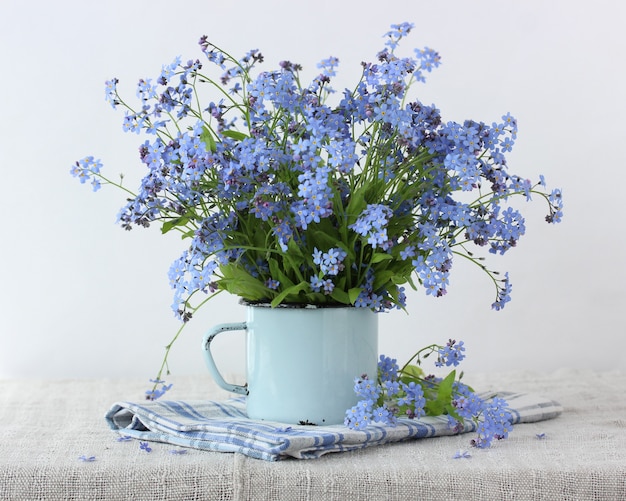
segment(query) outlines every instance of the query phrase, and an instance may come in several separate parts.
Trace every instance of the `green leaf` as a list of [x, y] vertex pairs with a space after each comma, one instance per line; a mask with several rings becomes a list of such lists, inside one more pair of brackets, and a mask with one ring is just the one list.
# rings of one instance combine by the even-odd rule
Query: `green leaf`
[[425, 404], [424, 408], [426, 415], [431, 416], [437, 416], [441, 415], [446, 411], [446, 407], [444, 403], [437, 399], [438, 400], [427, 400], [426, 404]]
[[348, 289], [349, 303], [350, 304], [354, 305], [357, 299], [361, 293], [363, 289], [359, 287]]
[[219, 282], [219, 287], [235, 295], [251, 301], [260, 301], [269, 299], [269, 290], [262, 281], [252, 276], [238, 264], [233, 263], [220, 266], [220, 271], [223, 277]]
[[341, 239], [339, 233], [335, 231], [326, 231], [322, 230], [312, 232], [311, 244], [324, 252], [331, 248], [335, 248], [342, 245]]
[[413, 290], [417, 290], [417, 286], [415, 284], [411, 275], [409, 274], [405, 277], [402, 278], [406, 278], [406, 282], [397, 282], [400, 283], [408, 283]]
[[401, 379], [406, 377], [406, 382], [415, 381], [423, 378], [424, 374], [423, 370], [419, 366], [415, 365], [408, 365], [403, 370]]
[[279, 262], [275, 259], [270, 259], [267, 261], [270, 269], [270, 274], [273, 279], [279, 281], [282, 288], [286, 287], [288, 288], [294, 285], [293, 281], [284, 273], [280, 266]]
[[353, 191], [350, 197], [350, 199], [346, 208], [346, 212], [348, 219], [348, 224], [354, 223], [359, 216], [366, 207], [367, 205], [365, 198], [365, 187], [361, 187]]
[[224, 130], [226, 131], [222, 131], [222, 135], [236, 140], [241, 141], [249, 137], [246, 134], [239, 131], [233, 130]]
[[390, 282], [394, 284], [393, 279], [395, 275], [395, 272], [391, 270], [386, 270], [382, 271], [375, 271], [375, 278], [373, 287], [375, 291], [383, 288], [387, 289], [386, 285]]
[[288, 250], [285, 256], [289, 256], [291, 258], [297, 258], [298, 264], [302, 264], [304, 259], [304, 255], [300, 247], [292, 237], [287, 243]]
[[393, 256], [391, 254], [385, 253], [374, 253], [370, 262], [373, 264], [385, 261], [393, 260]]
[[300, 282], [300, 283], [288, 288], [284, 290], [275, 297], [271, 302], [271, 306], [275, 307], [282, 303], [289, 295], [298, 295], [302, 291], [307, 290], [309, 286], [309, 282]]
[[441, 405], [445, 406], [451, 403], [452, 396], [453, 386], [456, 376], [456, 371], [453, 370], [440, 382], [437, 391], [437, 396], [436, 401], [441, 403]]
[[168, 232], [174, 228], [178, 226], [185, 226], [190, 220], [190, 218], [186, 216], [180, 216], [180, 217], [172, 219], [163, 223], [161, 229], [162, 235]]
[[463, 418], [459, 415], [456, 409], [453, 405], [449, 404], [451, 405], [446, 406], [445, 410], [444, 412], [449, 415], [457, 421], [459, 422], [463, 422]]
[[344, 304], [351, 304], [350, 301], [349, 295], [343, 289], [339, 287], [335, 287], [331, 293], [330, 296], [338, 302]]
[[200, 136], [201, 141], [203, 141], [207, 147], [210, 152], [214, 152], [218, 149], [213, 135], [209, 129], [205, 126]]

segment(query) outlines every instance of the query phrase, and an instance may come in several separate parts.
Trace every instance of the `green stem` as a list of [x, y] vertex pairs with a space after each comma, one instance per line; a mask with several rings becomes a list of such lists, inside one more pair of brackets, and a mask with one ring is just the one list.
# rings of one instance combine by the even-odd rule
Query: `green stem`
[[[168, 376], [170, 374], [169, 370], [168, 363], [167, 363], [170, 351], [172, 347], [177, 340], [184, 329], [187, 326], [188, 322], [184, 322], [177, 331], [172, 339], [168, 345], [166, 345], [164, 358], [161, 365], [156, 377], [157, 381], [161, 380], [162, 374], [165, 369]], [[201, 307], [218, 294], [222, 292], [220, 289], [206, 298], [195, 307], [188, 306], [191, 311], [195, 312], [201, 308]], [[155, 383], [154, 389], [156, 389], [158, 383]]]
[[108, 178], [100, 173], [96, 173], [92, 172], [92, 174], [104, 181], [104, 184], [109, 184], [121, 189], [127, 193], [132, 197], [135, 198], [137, 195], [133, 192], [122, 185], [121, 182], [116, 182], [112, 181]]
[[421, 349], [412, 356], [402, 367], [399, 372], [404, 373], [406, 368], [408, 367], [413, 360], [417, 358], [418, 366], [421, 362], [421, 356], [420, 358], [421, 353], [428, 350], [432, 353], [442, 347], [436, 344], [432, 344], [428, 346]]

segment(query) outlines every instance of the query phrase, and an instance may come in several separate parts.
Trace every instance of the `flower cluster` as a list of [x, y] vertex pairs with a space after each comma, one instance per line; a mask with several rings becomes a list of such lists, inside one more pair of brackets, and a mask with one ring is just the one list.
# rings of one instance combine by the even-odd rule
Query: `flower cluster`
[[[146, 390], [145, 395], [146, 400], [156, 400], [160, 398], [168, 391], [172, 388], [173, 384], [171, 382], [168, 386], [165, 381], [155, 378], [157, 379], [150, 379], [150, 382], [153, 383], [152, 389]], [[161, 385], [159, 389], [158, 385]]]
[[347, 257], [347, 253], [340, 248], [330, 248], [327, 252], [323, 252], [315, 248], [313, 254], [313, 263], [319, 267], [319, 273], [310, 277], [310, 287], [315, 292], [319, 292], [323, 290], [324, 294], [332, 294], [335, 285], [331, 277], [337, 276], [345, 267], [342, 261]]
[[[396, 360], [382, 355], [378, 364], [377, 380], [372, 380], [366, 375], [355, 378], [354, 392], [360, 397], [360, 401], [346, 412], [345, 425], [352, 429], [359, 430], [366, 428], [370, 423], [395, 426], [399, 418], [416, 419], [425, 416], [447, 415], [450, 427], [458, 432], [463, 431], [466, 419], [472, 421], [476, 424], [477, 437], [471, 440], [472, 445], [481, 448], [489, 447], [494, 439], [506, 439], [512, 428], [511, 417], [507, 409], [508, 405], [506, 401], [496, 396], [488, 399], [481, 398], [469, 387], [456, 378], [456, 370], [451, 371], [445, 378], [426, 375], [420, 366], [421, 360], [433, 353], [437, 354], [436, 367], [457, 366], [465, 357], [464, 343], [451, 340], [444, 346], [431, 345], [419, 351], [400, 370]], [[416, 358], [418, 365], [409, 365]]]
[[529, 200], [534, 193], [548, 205], [547, 222], [556, 223], [562, 218], [562, 199], [560, 190], [547, 191], [543, 176], [536, 183], [508, 172], [506, 157], [517, 137], [517, 121], [508, 113], [492, 123], [470, 120], [459, 123], [444, 120], [435, 105], [427, 105], [412, 96], [411, 89], [440, 64], [440, 56], [430, 48], [417, 49], [408, 55], [398, 54], [399, 42], [412, 30], [412, 23], [393, 25], [375, 61], [361, 64], [360, 76], [353, 89], [336, 92], [330, 85], [339, 61], [331, 57], [318, 64], [319, 72], [306, 86], [301, 80], [302, 65], [285, 60], [273, 71], [257, 71], [264, 56], [256, 49], [237, 59], [202, 37], [199, 43], [203, 58], [184, 62], [179, 56], [154, 79], [140, 79], [136, 90], [138, 105], [133, 107], [120, 97], [117, 78], [106, 82], [105, 97], [115, 109], [124, 109], [123, 130], [148, 136], [138, 150], [146, 172], [136, 193], [104, 174], [101, 162], [90, 155], [76, 162], [70, 172], [83, 183], [91, 182], [94, 191], [107, 183], [123, 189], [129, 196], [117, 219], [124, 229], [160, 223], [162, 232], [177, 231], [190, 243], [168, 271], [174, 292], [173, 310], [184, 322], [214, 294], [225, 290], [249, 302], [350, 305], [381, 311], [405, 307], [404, 284], [438, 298], [446, 294], [454, 256], [461, 255], [483, 268], [496, 286], [494, 309], [501, 309], [510, 300], [511, 282], [492, 271], [469, 248], [474, 245], [502, 255], [516, 245], [525, 230], [524, 217], [508, 203], [514, 197]]

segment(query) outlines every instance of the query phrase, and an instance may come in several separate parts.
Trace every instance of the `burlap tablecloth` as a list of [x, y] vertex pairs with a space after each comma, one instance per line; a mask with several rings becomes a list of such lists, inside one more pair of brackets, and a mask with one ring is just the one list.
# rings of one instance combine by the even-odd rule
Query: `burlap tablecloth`
[[[141, 448], [137, 441], [117, 442], [117, 435], [109, 430], [102, 417], [113, 401], [139, 399], [149, 384], [139, 380], [0, 381], [0, 500], [201, 500], [365, 500], [419, 499], [454, 500], [626, 500], [626, 373], [562, 370], [550, 373], [523, 372], [467, 376], [467, 383], [483, 390], [500, 389], [541, 394], [560, 402], [565, 410], [557, 419], [516, 426], [509, 439], [484, 451], [469, 448], [470, 435], [424, 439], [325, 456], [312, 460], [261, 461], [238, 454], [190, 450], [181, 454], [180, 449], [164, 444], [150, 443], [151, 453]], [[216, 388], [208, 376], [170, 378], [174, 385], [168, 396], [179, 399], [227, 399], [229, 395]], [[456, 451], [468, 450], [472, 457], [454, 459]]]

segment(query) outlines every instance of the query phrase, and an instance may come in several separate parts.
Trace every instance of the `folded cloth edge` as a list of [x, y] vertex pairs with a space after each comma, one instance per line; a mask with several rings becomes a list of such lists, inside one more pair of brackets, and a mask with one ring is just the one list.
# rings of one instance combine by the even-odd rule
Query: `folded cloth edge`
[[[331, 452], [338, 452], [413, 439], [458, 434], [449, 426], [447, 416], [425, 417], [415, 420], [399, 419], [397, 426], [369, 425], [365, 430], [351, 430], [343, 425], [317, 426], [287, 425], [283, 423], [247, 419], [245, 412], [245, 397], [240, 397], [221, 402], [211, 401], [179, 401], [117, 402], [106, 413], [105, 418], [110, 428], [120, 434], [141, 440], [166, 443], [183, 447], [221, 452], [238, 452], [254, 458], [274, 461], [290, 457], [302, 459], [316, 458]], [[560, 404], [548, 398], [524, 393], [494, 392], [489, 395], [507, 399], [512, 418], [512, 424], [527, 423], [555, 418], [564, 411]], [[476, 431], [476, 425], [467, 419], [460, 433]]]

